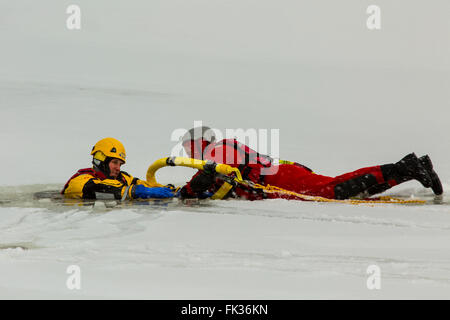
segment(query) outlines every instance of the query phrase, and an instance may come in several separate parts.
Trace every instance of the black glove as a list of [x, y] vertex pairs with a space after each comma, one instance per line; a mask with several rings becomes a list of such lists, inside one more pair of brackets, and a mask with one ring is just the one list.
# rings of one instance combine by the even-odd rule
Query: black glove
[[216, 173], [216, 169], [217, 163], [209, 161], [207, 161], [207, 162], [203, 167], [203, 172], [206, 174], [210, 175], [214, 175]]
[[203, 169], [199, 175], [192, 179], [191, 183], [190, 184], [191, 188], [195, 193], [199, 193], [203, 192], [207, 190], [215, 183], [216, 175], [217, 174], [215, 169], [217, 165], [215, 162], [208, 161], [203, 167]]

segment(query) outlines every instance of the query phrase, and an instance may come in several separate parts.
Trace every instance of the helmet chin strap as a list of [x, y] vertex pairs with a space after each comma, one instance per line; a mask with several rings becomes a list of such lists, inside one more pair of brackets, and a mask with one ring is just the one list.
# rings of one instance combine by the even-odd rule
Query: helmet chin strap
[[210, 142], [203, 139], [199, 139], [192, 141], [191, 150], [191, 152], [193, 152], [194, 153], [190, 156], [197, 159], [204, 160], [203, 158], [204, 156], [203, 154], [205, 149], [210, 143]]
[[112, 159], [113, 158], [108, 157], [103, 161], [98, 160], [100, 159], [96, 159], [94, 158], [92, 162], [95, 170], [99, 171], [105, 174], [106, 177], [110, 178], [110, 174], [109, 163]]

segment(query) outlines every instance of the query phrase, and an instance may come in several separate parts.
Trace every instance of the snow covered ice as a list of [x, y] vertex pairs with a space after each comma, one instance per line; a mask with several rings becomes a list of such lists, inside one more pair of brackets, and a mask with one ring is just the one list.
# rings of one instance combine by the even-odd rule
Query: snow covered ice
[[[77, 1], [82, 11], [82, 30], [67, 31], [65, 7], [55, 0], [1, 2], [0, 105], [0, 134], [2, 145], [0, 192], [0, 298], [125, 299], [379, 299], [450, 298], [450, 205], [347, 205], [278, 200], [254, 201], [210, 201], [198, 206], [182, 206], [175, 203], [130, 207], [58, 206], [30, 197], [36, 191], [59, 189], [76, 170], [90, 166], [90, 149], [97, 140], [111, 135], [124, 142], [128, 156], [124, 170], [143, 179], [147, 168], [154, 160], [167, 156], [175, 144], [170, 135], [176, 128], [190, 128], [196, 119], [214, 128], [279, 128], [281, 157], [303, 163], [320, 174], [335, 175], [366, 166], [397, 161], [408, 153], [429, 154], [443, 183], [445, 194], [450, 192], [450, 100], [449, 21], [447, 15], [450, 4], [443, 0], [432, 6], [401, 1], [380, 4], [384, 18], [380, 31], [368, 31], [365, 26], [366, 6], [359, 1], [331, 2], [257, 1], [136, 1], [136, 6], [102, 1]], [[160, 182], [181, 185], [195, 172], [186, 168], [164, 168], [157, 173]], [[431, 199], [431, 192], [414, 181], [389, 190], [388, 194]], [[74, 264], [81, 268], [81, 290], [67, 289], [67, 268]], [[369, 290], [367, 269], [372, 264], [381, 269], [381, 289]]]
[[[375, 207], [268, 200], [263, 202], [223, 201], [195, 208], [130, 209], [103, 211], [70, 208], [57, 212], [43, 208], [1, 208], [1, 250], [0, 261], [3, 275], [0, 286], [3, 298], [80, 298], [210, 299], [298, 299], [323, 298], [446, 298], [448, 291], [450, 272], [448, 261], [449, 208], [426, 206], [417, 207], [381, 205]], [[82, 271], [82, 289], [71, 293], [65, 286], [67, 265], [79, 265]], [[376, 292], [369, 291], [366, 286], [366, 268], [374, 263], [382, 269], [382, 289]]]

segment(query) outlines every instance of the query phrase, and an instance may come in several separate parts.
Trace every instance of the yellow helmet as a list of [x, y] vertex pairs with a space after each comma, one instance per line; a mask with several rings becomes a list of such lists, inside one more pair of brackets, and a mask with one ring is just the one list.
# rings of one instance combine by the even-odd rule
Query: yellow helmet
[[107, 158], [116, 158], [122, 160], [125, 164], [126, 154], [125, 149], [122, 143], [116, 139], [112, 138], [104, 138], [96, 143], [92, 149], [91, 154], [96, 159], [103, 162]]

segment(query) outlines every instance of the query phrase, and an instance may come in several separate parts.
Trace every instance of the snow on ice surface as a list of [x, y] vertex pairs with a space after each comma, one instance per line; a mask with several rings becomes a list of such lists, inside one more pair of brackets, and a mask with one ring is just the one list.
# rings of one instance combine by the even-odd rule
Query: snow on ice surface
[[[358, 0], [334, 5], [325, 12], [319, 4], [259, 1], [255, 12], [255, 2], [185, 1], [137, 1], [137, 7], [103, 1], [78, 1], [86, 18], [79, 33], [65, 30], [65, 7], [58, 1], [43, 0], [0, 3], [2, 50], [0, 57], [0, 137], [5, 155], [1, 157], [0, 208], [0, 298], [148, 298], [152, 299], [229, 298], [272, 299], [351, 298], [450, 298], [450, 210], [448, 205], [405, 206], [384, 205], [358, 206], [275, 200], [255, 202], [218, 201], [190, 207], [176, 205], [106, 209], [87, 207], [56, 206], [30, 199], [33, 191], [59, 189], [77, 169], [90, 166], [89, 148], [102, 137], [113, 136], [123, 141], [129, 154], [124, 170], [143, 178], [150, 162], [168, 155], [175, 144], [169, 137], [174, 129], [191, 127], [195, 119], [218, 128], [280, 128], [280, 157], [296, 160], [323, 174], [335, 175], [364, 166], [396, 161], [409, 152], [429, 153], [445, 185], [445, 191], [450, 192], [449, 73], [448, 12], [449, 1], [437, 1], [436, 7], [410, 3], [384, 4], [382, 9], [397, 17], [395, 25], [386, 20], [381, 32], [368, 34], [364, 26], [365, 8]], [[181, 184], [193, 173], [190, 169], [166, 168], [157, 173], [161, 182]], [[82, 290], [67, 290], [67, 266], [75, 264], [82, 268]], [[381, 267], [381, 290], [368, 290], [366, 268], [373, 263]], [[415, 181], [389, 191], [394, 195], [429, 197]], [[407, 23], [413, 20], [418, 24], [413, 32]], [[422, 13], [434, 20], [422, 19]]]

